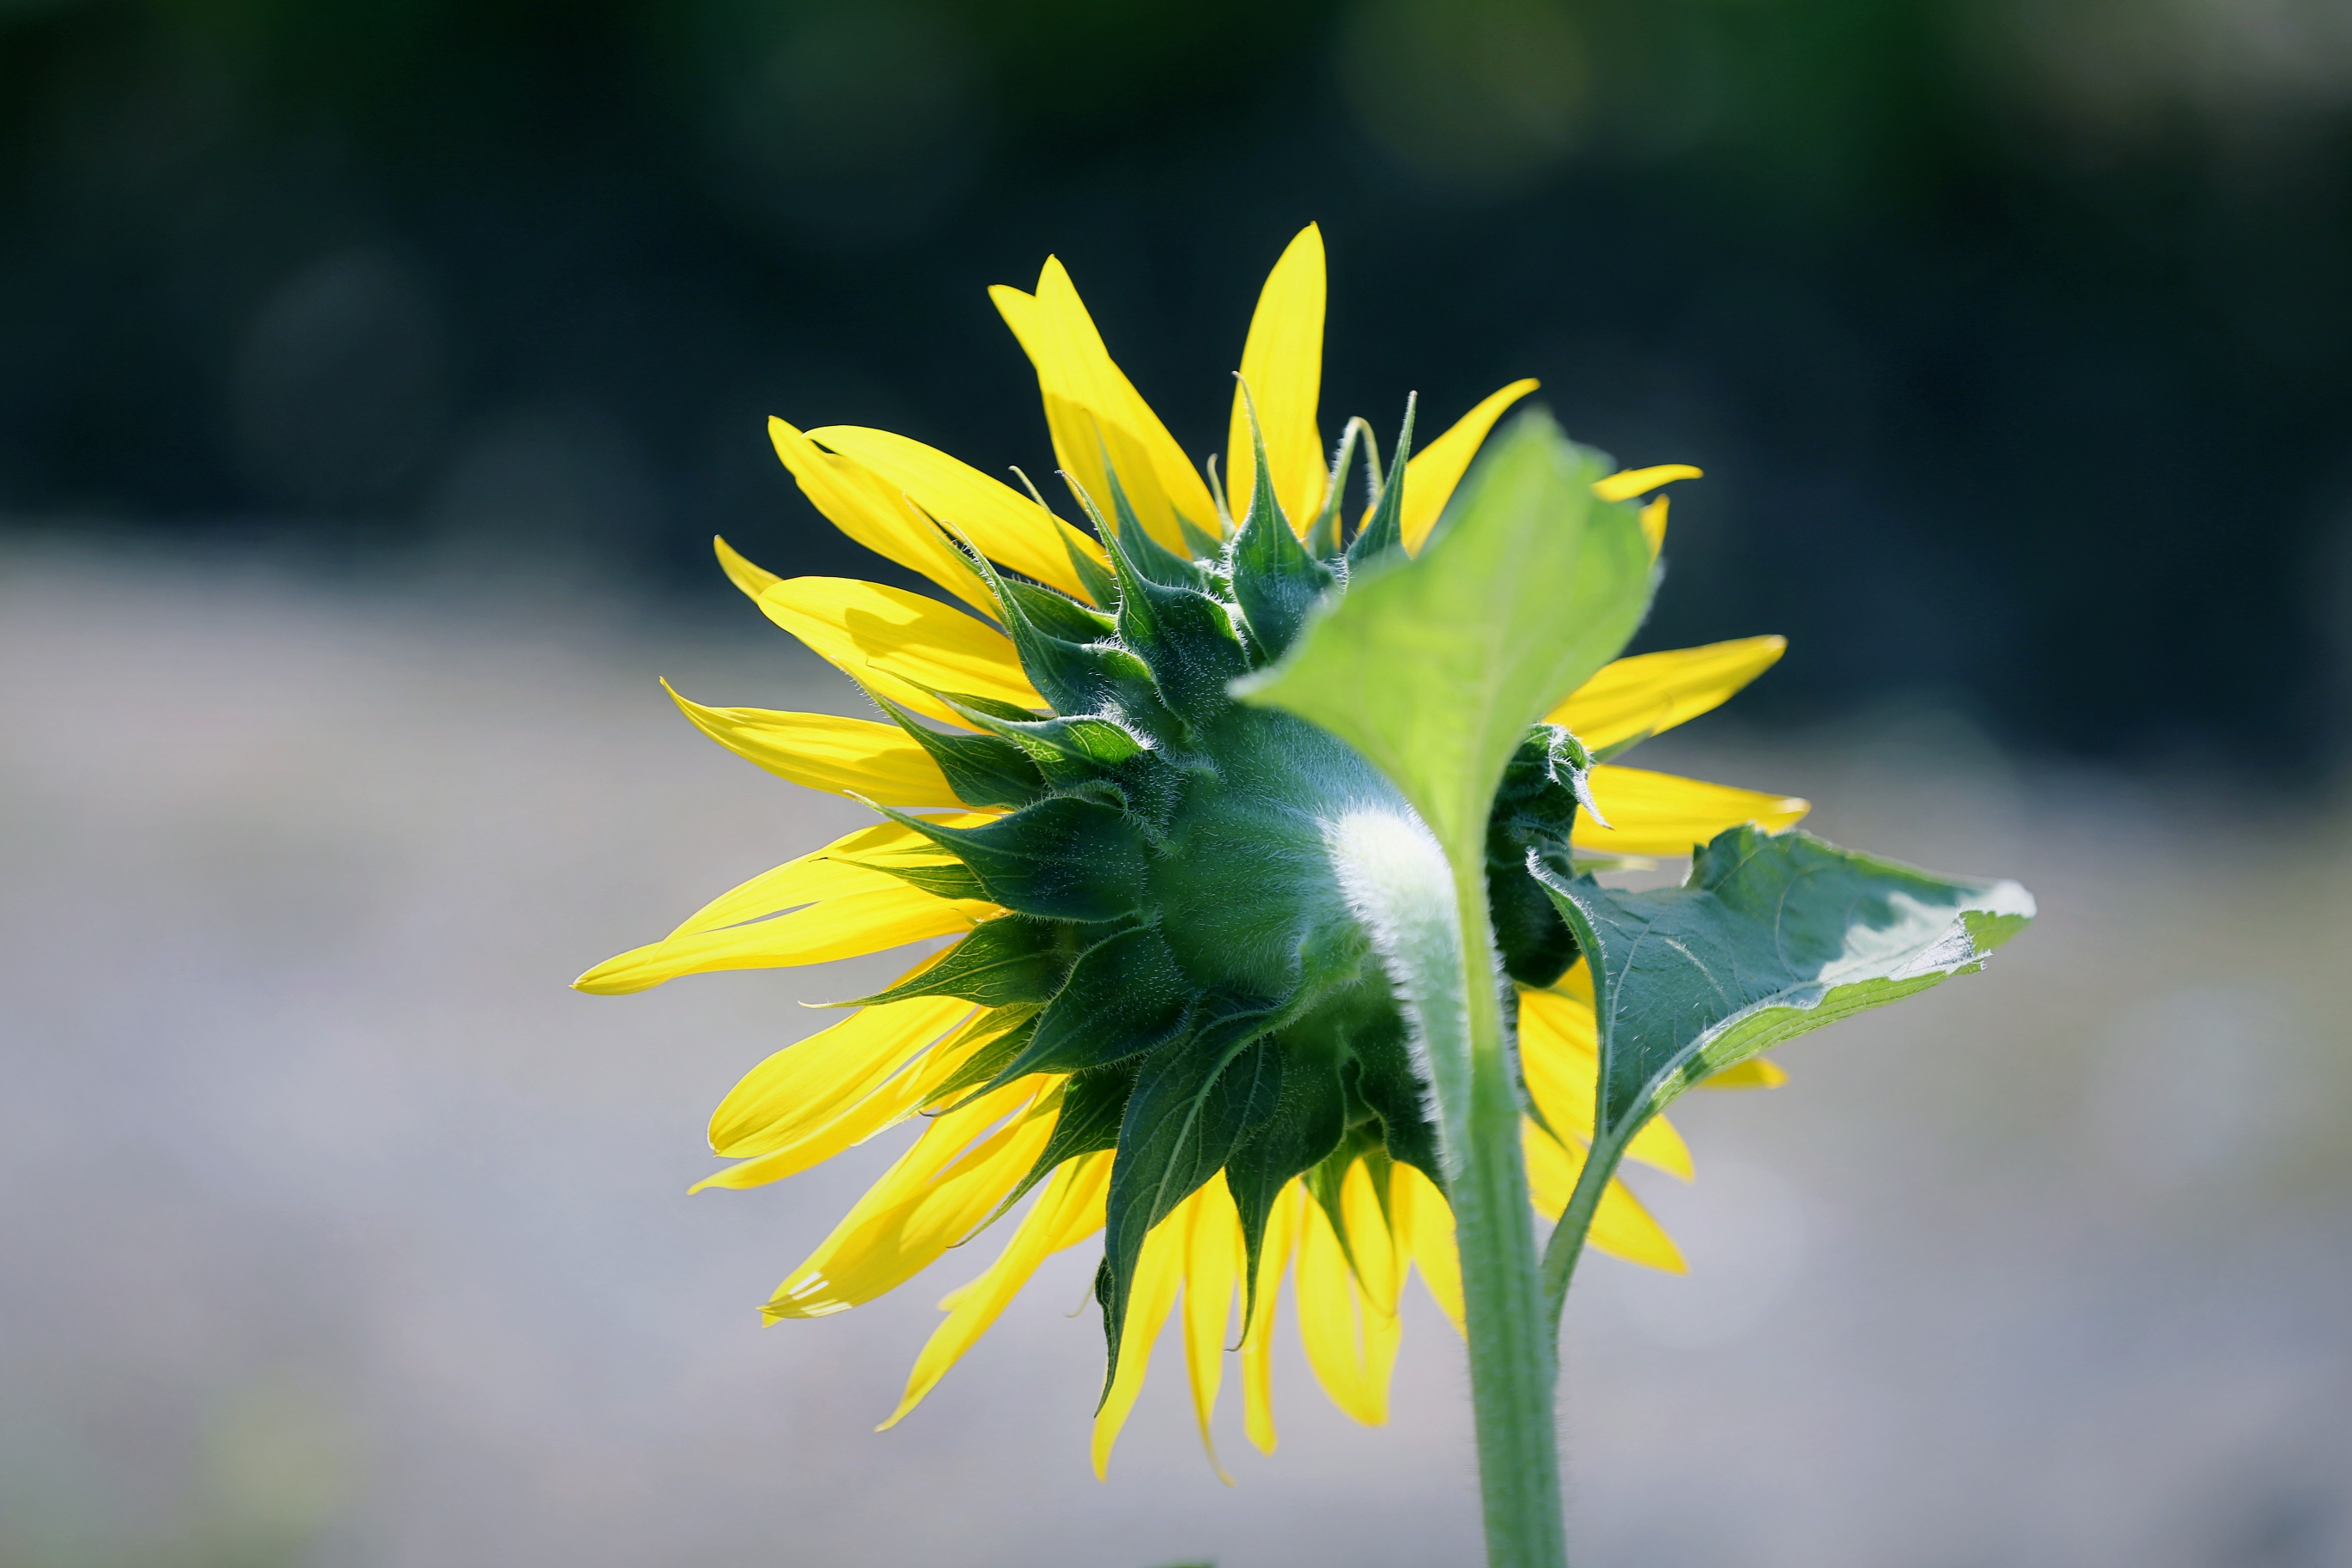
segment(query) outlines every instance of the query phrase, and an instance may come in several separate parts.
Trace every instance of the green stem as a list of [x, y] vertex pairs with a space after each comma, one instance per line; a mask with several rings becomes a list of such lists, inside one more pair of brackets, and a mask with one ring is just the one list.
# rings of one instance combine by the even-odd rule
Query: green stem
[[[1467, 1031], [1467, 1105], [1452, 1105], [1441, 1088], [1440, 1111], [1454, 1157], [1452, 1197], [1461, 1268], [1489, 1568], [1565, 1568], [1565, 1547], [1556, 1424], [1556, 1314], [1548, 1311], [1538, 1273], [1521, 1132], [1522, 1112], [1511, 1068], [1481, 858], [1452, 858], [1463, 961], [1458, 971]], [[1441, 1010], [1424, 1006], [1425, 1019]]]
[[1390, 973], [1414, 1013], [1434, 1103], [1460, 1261], [1489, 1568], [1566, 1568], [1555, 1415], [1556, 1346], [1538, 1268], [1522, 1141], [1522, 1109], [1510, 1058], [1502, 985], [1490, 927], [1480, 838], [1448, 857], [1418, 821], [1370, 811], [1343, 819], [1329, 829], [1332, 858], [1351, 903], [1366, 917]]

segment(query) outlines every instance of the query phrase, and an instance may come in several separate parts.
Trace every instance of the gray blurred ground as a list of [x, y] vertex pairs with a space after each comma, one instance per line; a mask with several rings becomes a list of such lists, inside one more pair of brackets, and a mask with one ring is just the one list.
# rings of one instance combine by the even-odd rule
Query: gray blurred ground
[[[1360, 1430], [1330, 1410], [1285, 1349], [1279, 1453], [1261, 1458], [1222, 1412], [1230, 1492], [1201, 1459], [1177, 1359], [1163, 1354], [1105, 1485], [1088, 1474], [1085, 1436], [1101, 1352], [1080, 1257], [1058, 1259], [913, 1419], [877, 1437], [942, 1291], [984, 1261], [957, 1257], [899, 1295], [842, 1317], [761, 1331], [753, 1309], [896, 1149], [880, 1143], [778, 1188], [694, 1197], [704, 1115], [741, 1069], [822, 1022], [796, 1001], [856, 993], [886, 965], [705, 977], [620, 1001], [571, 994], [570, 976], [855, 819], [851, 809], [774, 781], [692, 734], [653, 680], [723, 703], [847, 707], [854, 699], [742, 607], [716, 628], [675, 626], [541, 572], [472, 564], [387, 584], [325, 586], [163, 556], [16, 548], [0, 563], [0, 1565], [138, 1565], [1145, 1564], [1466, 1564], [1476, 1541], [1464, 1379], [1451, 1331], [1416, 1298], [1388, 1429]], [[1949, 870], [2018, 875], [2040, 894], [2043, 919], [1984, 975], [1795, 1045], [1788, 1089], [1685, 1102], [1699, 1184], [1642, 1183], [1694, 1265], [1680, 1280], [1594, 1260], [1570, 1314], [1567, 1398], [1574, 1536], [1591, 1568], [2040, 1568], [2040, 1564], [2294, 1568], [2352, 1563], [2352, 1173], [2347, 823], [2266, 805], [2188, 758], [2162, 782], [2015, 770], [1952, 723], [1899, 715], [1775, 749], [1719, 716], [1635, 760], [1814, 796], [1820, 832]]]

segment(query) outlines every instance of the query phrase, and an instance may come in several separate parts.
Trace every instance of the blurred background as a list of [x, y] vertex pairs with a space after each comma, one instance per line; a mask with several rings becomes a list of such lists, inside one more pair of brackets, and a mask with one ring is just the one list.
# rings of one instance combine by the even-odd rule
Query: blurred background
[[895, 1150], [879, 1144], [782, 1188], [688, 1199], [708, 1107], [863, 973], [730, 975], [600, 1003], [562, 983], [851, 819], [716, 752], [676, 720], [653, 677], [711, 701], [855, 710], [855, 694], [766, 629], [710, 567], [714, 531], [776, 571], [893, 575], [817, 519], [768, 451], [764, 417], [897, 428], [992, 469], [1052, 467], [1031, 376], [982, 292], [1064, 258], [1126, 370], [1195, 454], [1218, 447], [1249, 304], [1285, 240], [1319, 220], [1332, 261], [1324, 427], [1360, 411], [1387, 433], [1410, 389], [1440, 427], [1503, 380], [1533, 374], [1570, 431], [1633, 464], [1690, 460], [1648, 647], [1785, 631], [1790, 657], [1731, 710], [1646, 748], [1638, 762], [1814, 797], [1821, 832], [1951, 870], [2021, 877], [2045, 915], [1986, 975], [1796, 1046], [1788, 1089], [1690, 1105], [1700, 1181], [1644, 1187], [1693, 1262], [1680, 1280], [1596, 1263], [1570, 1314], [1568, 1403], [1576, 1540], [1596, 1567], [2352, 1564], [2352, 1032], [2341, 1019], [2352, 810], [2352, 8], [2340, 0], [902, 0], [526, 1], [0, 0], [0, 1566], [719, 1563], [1463, 1563], [1476, 1517], [1459, 1352], [1416, 1306], [1389, 1429], [1349, 1426], [1284, 1352], [1284, 1447], [1269, 1459], [1222, 1431], [1233, 1492], [1202, 1461], [1175, 1364], [1162, 1362], [1106, 1486], [1084, 1464], [1100, 1339], [1067, 1258], [902, 1429], [871, 1437], [961, 1263], [856, 1314], [761, 1332], [752, 1309]]

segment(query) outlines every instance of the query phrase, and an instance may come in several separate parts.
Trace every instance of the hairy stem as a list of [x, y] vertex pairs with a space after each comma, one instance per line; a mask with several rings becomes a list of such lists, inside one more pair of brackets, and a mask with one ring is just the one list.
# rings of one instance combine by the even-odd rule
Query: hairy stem
[[1481, 858], [1454, 857], [1454, 894], [1465, 961], [1460, 972], [1467, 1026], [1468, 1104], [1439, 1106], [1454, 1156], [1452, 1198], [1461, 1264], [1489, 1568], [1565, 1568], [1565, 1547], [1556, 1424], [1556, 1316], [1548, 1312], [1538, 1275], [1518, 1103], [1493, 949]]
[[1557, 1358], [1539, 1276], [1521, 1134], [1522, 1121], [1487, 908], [1482, 842], [1449, 858], [1422, 823], [1401, 814], [1370, 811], [1334, 822], [1327, 836], [1335, 868], [1351, 905], [1366, 921], [1391, 975], [1413, 1017], [1432, 1091], [1460, 1258], [1489, 1568], [1564, 1568], [1564, 1540], [1554, 1408]]

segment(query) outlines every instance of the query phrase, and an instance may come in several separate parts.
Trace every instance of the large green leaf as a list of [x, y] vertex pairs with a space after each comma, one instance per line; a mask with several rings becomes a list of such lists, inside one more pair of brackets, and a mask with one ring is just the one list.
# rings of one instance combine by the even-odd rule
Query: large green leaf
[[1506, 765], [1533, 723], [1620, 651], [1645, 614], [1654, 571], [1633, 507], [1596, 501], [1590, 487], [1608, 471], [1605, 458], [1572, 445], [1540, 411], [1523, 415], [1486, 449], [1453, 502], [1439, 533], [1416, 559], [1391, 552], [1367, 565], [1341, 597], [1318, 605], [1286, 658], [1234, 686], [1243, 700], [1286, 709], [1336, 733], [1370, 757], [1408, 797], [1459, 865], [1477, 862], [1492, 801]]
[[1601, 1063], [1596, 1142], [1616, 1144], [1687, 1087], [1798, 1035], [1971, 972], [2034, 916], [2034, 900], [2020, 884], [1949, 879], [1842, 848], [1803, 833], [1769, 834], [1742, 826], [1727, 831], [1696, 852], [1685, 886], [1642, 893], [1605, 889], [1556, 863], [1531, 857], [1530, 868], [1548, 889], [1592, 963]]

